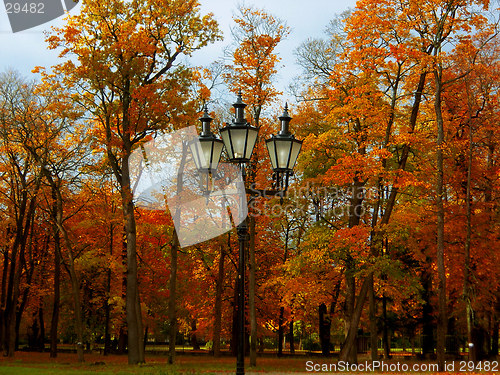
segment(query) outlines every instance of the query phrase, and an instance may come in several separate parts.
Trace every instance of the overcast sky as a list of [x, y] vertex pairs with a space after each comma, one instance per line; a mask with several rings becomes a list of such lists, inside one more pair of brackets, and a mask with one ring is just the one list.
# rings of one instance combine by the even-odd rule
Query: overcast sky
[[[292, 30], [287, 40], [280, 43], [278, 50], [283, 67], [279, 69], [279, 76], [276, 85], [283, 92], [292, 79], [300, 73], [300, 68], [296, 65], [293, 50], [303, 41], [310, 37], [321, 37], [330, 20], [342, 12], [355, 6], [355, 0], [253, 0], [242, 3], [263, 9], [286, 22]], [[12, 33], [4, 5], [0, 5], [0, 70], [4, 71], [9, 68], [17, 69], [23, 76], [36, 77], [30, 72], [35, 65], [49, 67], [58, 63], [57, 52], [46, 49], [44, 30], [49, 30], [51, 26], [59, 26], [63, 24], [62, 17], [34, 28], [16, 33]], [[207, 66], [222, 57], [223, 47], [231, 42], [230, 28], [233, 24], [232, 17], [238, 4], [243, 2], [236, 0], [200, 0], [202, 14], [212, 12], [219, 24], [219, 28], [223, 31], [225, 40], [196, 52], [192, 59], [191, 64], [196, 65]], [[80, 4], [70, 12], [79, 12]]]

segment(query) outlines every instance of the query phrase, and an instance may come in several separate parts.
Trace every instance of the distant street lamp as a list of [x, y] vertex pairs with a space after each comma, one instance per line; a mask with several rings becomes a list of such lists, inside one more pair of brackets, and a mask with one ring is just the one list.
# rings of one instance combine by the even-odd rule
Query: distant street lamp
[[[233, 105], [235, 109], [235, 119], [220, 130], [222, 141], [216, 138], [210, 130], [210, 124], [212, 120], [209, 116], [205, 106], [205, 114], [199, 119], [202, 123], [202, 132], [198, 138], [201, 145], [201, 150], [191, 144], [191, 148], [196, 166], [201, 175], [202, 181], [202, 187], [206, 193], [210, 193], [212, 174], [216, 173], [222, 150], [224, 145], [230, 162], [238, 165], [242, 173], [244, 186], [245, 182], [245, 164], [250, 161], [257, 139], [259, 129], [250, 125], [244, 118], [244, 111], [246, 104], [242, 102], [241, 91]], [[287, 191], [289, 179], [301, 149], [302, 141], [296, 139], [289, 131], [289, 122], [293, 118], [289, 117], [287, 105], [285, 105], [284, 112], [279, 118], [281, 122], [281, 130], [266, 141], [273, 171], [273, 179], [277, 190], [263, 192], [283, 196]], [[239, 243], [238, 294], [238, 349], [236, 371], [237, 375], [244, 375], [244, 367], [245, 315], [244, 311], [245, 301], [244, 291], [245, 275], [245, 245], [248, 235], [248, 229], [246, 224], [245, 217], [240, 217], [240, 222], [237, 227], [237, 231]], [[254, 193], [258, 190], [252, 189], [248, 192], [245, 187], [245, 193]]]
[[288, 187], [288, 180], [290, 175], [291, 175], [302, 146], [302, 141], [296, 139], [289, 131], [289, 123], [292, 118], [289, 116], [288, 111], [287, 104], [285, 104], [284, 113], [278, 118], [281, 122], [281, 129], [276, 136], [272, 135], [270, 139], [266, 140], [266, 144], [271, 162], [272, 168], [275, 174], [275, 180], [277, 183], [277, 189], [282, 189], [286, 191]]

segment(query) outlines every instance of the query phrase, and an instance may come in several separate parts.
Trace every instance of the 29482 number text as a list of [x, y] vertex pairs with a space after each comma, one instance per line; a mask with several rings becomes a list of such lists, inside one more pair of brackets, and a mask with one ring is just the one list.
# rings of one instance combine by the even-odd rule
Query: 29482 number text
[[461, 372], [486, 371], [487, 372], [491, 371], [492, 372], [500, 371], [498, 369], [498, 362], [496, 361], [481, 361], [477, 362], [471, 361], [460, 361], [459, 368], [458, 370]]
[[11, 13], [26, 13], [26, 14], [30, 13], [34, 14], [35, 13], [44, 13], [44, 3], [5, 3], [6, 10], [8, 14]]

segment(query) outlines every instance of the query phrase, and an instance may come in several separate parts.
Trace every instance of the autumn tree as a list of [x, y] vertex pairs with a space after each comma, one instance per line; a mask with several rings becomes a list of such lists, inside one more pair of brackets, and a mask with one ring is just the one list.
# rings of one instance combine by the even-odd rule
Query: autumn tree
[[[496, 57], [498, 46], [498, 38], [494, 31], [485, 27], [482, 31], [464, 39], [448, 57], [449, 62], [446, 67], [447, 83], [443, 92], [442, 108], [446, 124], [443, 134], [445, 142], [443, 163], [445, 172], [444, 181], [447, 192], [445, 196], [445, 206], [448, 219], [444, 229], [445, 243], [449, 243], [447, 238], [453, 230], [458, 232], [455, 236], [463, 249], [455, 249], [455, 243], [451, 242], [447, 247], [454, 250], [445, 255], [446, 262], [452, 264], [454, 269], [463, 269], [463, 281], [450, 275], [449, 280], [448, 294], [457, 294], [457, 289], [461, 290], [462, 297], [456, 309], [463, 310], [468, 342], [473, 344], [469, 349], [469, 359], [475, 361], [489, 354], [480, 340], [483, 323], [479, 317], [488, 315], [479, 301], [487, 296], [477, 297], [474, 291], [482, 281], [481, 272], [474, 263], [481, 258], [482, 269], [488, 268], [490, 275], [496, 274], [497, 270], [492, 265], [489, 259], [490, 250], [485, 249], [482, 245], [491, 242], [487, 239], [493, 228], [495, 220], [487, 217], [492, 214], [495, 179], [492, 175], [494, 157], [491, 149], [496, 142], [489, 127], [497, 121], [496, 112], [497, 100], [496, 85], [498, 70], [498, 61]], [[456, 223], [462, 230], [456, 228], [450, 223]], [[454, 328], [452, 324], [449, 334], [453, 334]], [[458, 260], [454, 254], [461, 254]], [[491, 284], [492, 289], [496, 289], [496, 285]], [[493, 298], [491, 305], [496, 305]]]
[[[88, 154], [87, 140], [84, 131], [73, 121], [81, 115], [68, 98], [68, 94], [58, 86], [58, 82], [51, 80], [30, 88], [23, 100], [25, 111], [22, 121], [15, 121], [12, 126], [10, 136], [13, 142], [20, 148], [32, 159], [32, 163], [38, 167], [45, 183], [49, 185], [53, 202], [51, 215], [54, 219], [53, 225], [55, 232], [59, 232], [62, 236], [67, 256], [63, 263], [67, 270], [70, 278], [75, 310], [78, 361], [83, 363], [83, 321], [80, 303], [80, 288], [79, 279], [75, 270], [75, 242], [71, 238], [70, 231], [65, 224], [67, 207], [65, 203], [71, 201], [72, 189], [77, 189], [81, 171], [85, 169], [85, 160]], [[59, 258], [64, 259], [60, 253]], [[50, 85], [50, 90], [45, 89]], [[54, 232], [54, 238], [58, 236]]]
[[1, 180], [0, 195], [2, 210], [2, 219], [3, 223], [1, 227], [5, 241], [2, 246], [3, 258], [2, 286], [1, 290], [0, 343], [5, 355], [10, 357], [14, 355], [19, 326], [16, 321], [22, 316], [22, 303], [23, 289], [29, 288], [31, 281], [27, 276], [30, 272], [27, 262], [27, 254], [30, 249], [29, 239], [33, 229], [33, 222], [39, 199], [38, 194], [41, 185], [42, 175], [42, 168], [36, 164], [32, 155], [24, 150], [21, 144], [15, 139], [19, 129], [19, 125], [30, 119], [33, 109], [30, 104], [34, 98], [33, 93], [34, 84], [23, 79], [15, 72], [10, 71], [0, 75], [0, 168]]
[[475, 11], [474, 6], [478, 6], [484, 10], [488, 8], [489, 1], [474, 1], [466, 2], [444, 1], [430, 14], [426, 14], [419, 11], [412, 16], [416, 22], [416, 31], [432, 50], [434, 58], [432, 68], [434, 79], [434, 106], [437, 128], [437, 149], [436, 162], [437, 170], [436, 193], [437, 219], [437, 262], [439, 278], [438, 291], [439, 308], [437, 346], [437, 356], [440, 369], [444, 369], [445, 355], [445, 340], [447, 328], [446, 283], [446, 274], [444, 260], [444, 230], [445, 220], [444, 195], [444, 153], [443, 149], [444, 143], [444, 123], [442, 98], [445, 87], [457, 77], [446, 77], [447, 64], [446, 54], [443, 50], [447, 43], [454, 42], [458, 44], [463, 37], [462, 32], [468, 32], [472, 27], [481, 29], [486, 26], [486, 19]]
[[[380, 193], [385, 183], [381, 180], [382, 172], [386, 167], [389, 154], [388, 147], [393, 130], [401, 87], [401, 82], [405, 74], [403, 67], [405, 61], [386, 62], [380, 57], [387, 53], [386, 45], [369, 32], [362, 34], [363, 29], [357, 22], [369, 22], [367, 15], [360, 11], [349, 16], [345, 14], [331, 24], [328, 35], [331, 40], [328, 44], [311, 40], [303, 44], [297, 52], [302, 65], [308, 67], [318, 75], [319, 84], [304, 94], [305, 100], [300, 118], [314, 129], [308, 138], [311, 154], [302, 158], [307, 168], [306, 176], [312, 181], [328, 185], [334, 184], [349, 197], [347, 215], [333, 216], [320, 214], [321, 221], [348, 239], [355, 232], [368, 238], [368, 226], [375, 227], [382, 208], [380, 204], [383, 195], [374, 193], [375, 199], [367, 197], [367, 191]], [[363, 257], [362, 252], [355, 246], [350, 250], [344, 252], [346, 287], [345, 319], [346, 335], [358, 326], [350, 321], [361, 311], [355, 308], [356, 271], [362, 265], [358, 259]], [[350, 353], [351, 347], [347, 336], [348, 343], [343, 347], [343, 355], [350, 354], [350, 360], [355, 361], [356, 353]], [[365, 215], [367, 204], [374, 207], [372, 215]], [[341, 205], [342, 194], [329, 204]], [[380, 28], [373, 33], [387, 33], [386, 29]], [[346, 22], [348, 26], [345, 30], [340, 27], [341, 22]], [[372, 327], [372, 334], [376, 341], [376, 330]], [[366, 287], [374, 284], [370, 277]], [[320, 172], [319, 177], [313, 174], [315, 169]], [[374, 246], [371, 251], [376, 257], [376, 251]], [[318, 118], [322, 111], [324, 119]], [[324, 47], [315, 50], [316, 45]]]
[[[334, 139], [345, 125], [345, 135], [335, 147], [334, 155], [349, 150], [351, 155], [340, 156], [325, 174], [325, 179], [341, 186], [349, 181], [352, 189], [348, 222], [344, 224], [358, 232], [363, 226], [372, 228], [363, 234], [370, 243], [370, 252], [375, 261], [382, 252], [387, 234], [387, 227], [401, 191], [415, 179], [406, 172], [419, 128], [419, 112], [424, 101], [423, 92], [430, 92], [433, 98], [440, 98], [429, 79], [435, 70], [433, 61], [444, 62], [443, 49], [447, 42], [458, 42], [462, 30], [483, 23], [482, 16], [471, 10], [476, 3], [454, 2], [433, 3], [421, 2], [383, 2], [361, 1], [351, 15], [346, 20], [345, 41], [339, 40], [337, 35], [330, 44], [333, 48], [325, 49], [322, 56], [311, 59], [312, 43], [307, 44], [299, 54], [303, 62], [325, 80], [325, 69], [332, 69], [325, 91], [316, 88], [304, 97], [329, 99], [331, 109], [327, 109], [327, 119], [339, 125], [336, 130], [310, 137], [312, 155], [317, 155], [329, 139]], [[373, 288], [372, 273], [365, 277], [355, 303], [354, 295], [355, 285], [354, 273], [358, 266], [356, 262], [362, 254], [356, 251], [348, 255], [352, 260], [346, 274], [347, 289], [346, 314], [346, 341], [340, 358], [355, 361], [355, 356], [350, 356], [367, 292]], [[444, 319], [441, 319], [439, 346], [444, 351]], [[360, 217], [356, 212], [368, 205], [372, 207], [364, 217]], [[370, 187], [378, 198], [370, 200], [364, 194]], [[441, 250], [438, 254], [440, 274], [443, 275]], [[438, 104], [435, 109], [436, 118], [441, 118]], [[441, 277], [442, 292], [441, 297], [445, 296], [444, 283]], [[442, 350], [439, 355], [441, 365], [444, 358]], [[317, 160], [310, 159], [312, 165], [318, 165]], [[336, 47], [340, 54], [333, 54]], [[373, 291], [369, 299], [373, 301]], [[372, 323], [372, 331], [376, 330]]]
[[192, 76], [191, 69], [174, 63], [183, 54], [189, 56], [192, 52], [220, 38], [216, 23], [210, 15], [200, 16], [198, 1], [186, 1], [140, 0], [128, 2], [118, 0], [104, 3], [91, 0], [83, 3], [80, 14], [68, 16], [64, 27], [55, 29], [47, 39], [50, 49], [62, 48], [61, 57], [70, 58], [54, 68], [64, 84], [74, 92], [73, 98], [88, 111], [96, 143], [102, 145], [104, 154], [120, 187], [127, 249], [127, 271], [126, 306], [129, 364], [144, 363], [143, 332], [137, 276], [136, 229], [129, 160], [131, 154], [135, 148], [152, 134], [158, 131], [178, 128], [184, 125], [194, 107], [189, 100], [189, 87]]

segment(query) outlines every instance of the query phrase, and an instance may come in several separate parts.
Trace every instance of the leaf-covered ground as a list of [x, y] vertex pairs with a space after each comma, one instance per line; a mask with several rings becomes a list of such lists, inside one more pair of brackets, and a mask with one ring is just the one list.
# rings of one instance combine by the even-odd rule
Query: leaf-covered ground
[[[0, 357], [0, 375], [52, 375], [73, 374], [84, 375], [97, 373], [101, 375], [112, 374], [117, 375], [140, 374], [144, 375], [205, 374], [229, 374], [235, 372], [235, 358], [231, 357], [216, 358], [204, 355], [195, 356], [191, 355], [177, 355], [176, 365], [167, 365], [167, 355], [147, 355], [145, 365], [137, 366], [131, 366], [127, 364], [127, 356], [111, 355], [106, 357], [98, 354], [85, 354], [85, 363], [77, 363], [77, 354], [59, 353], [57, 358], [50, 358], [49, 353], [23, 352], [16, 352], [15, 358]], [[319, 357], [258, 357], [258, 367], [248, 368], [248, 358], [246, 364], [246, 374], [266, 373], [270, 375], [285, 373], [289, 375], [320, 373], [336, 373], [362, 374], [368, 371], [330, 371], [330, 365], [337, 362], [333, 359], [326, 359]], [[384, 361], [385, 364], [394, 366], [407, 364], [410, 368], [414, 365], [430, 365], [430, 362], [420, 362], [412, 359], [395, 358], [389, 361]], [[465, 374], [460, 370], [460, 361], [448, 362], [449, 366], [454, 365], [454, 371], [446, 372], [446, 374]], [[376, 371], [371, 373], [389, 374], [394, 373], [404, 373], [404, 371]], [[422, 372], [413, 372], [413, 374], [436, 374], [432, 371], [424, 371]], [[484, 370], [473, 373], [494, 374], [498, 373]], [[359, 363], [367, 363], [364, 358], [360, 358]], [[316, 365], [317, 371], [311, 366]], [[324, 370], [328, 367], [328, 371]]]
[[[214, 358], [208, 356], [178, 355], [174, 366], [167, 364], [168, 357], [164, 355], [146, 355], [146, 364], [139, 366], [131, 366], [127, 364], [128, 359], [126, 355], [116, 355], [104, 356], [97, 354], [85, 354], [85, 363], [81, 364], [77, 363], [77, 354], [59, 353], [57, 358], [50, 358], [49, 353], [24, 352], [16, 352], [14, 358], [0, 357], [0, 375], [9, 374], [21, 375], [28, 374], [38, 375], [53, 374], [96, 374], [156, 374], [161, 375], [181, 373], [185, 374], [202, 373], [231, 373], [235, 371], [236, 358], [230, 357]], [[271, 358], [259, 358], [257, 367], [253, 368], [251, 372], [305, 372], [305, 358], [289, 358], [285, 359]], [[247, 361], [246, 365], [249, 370]]]

